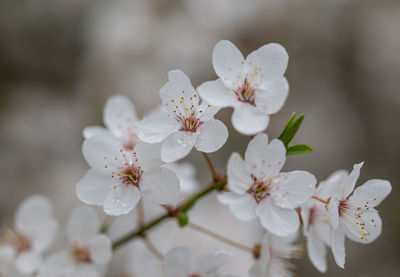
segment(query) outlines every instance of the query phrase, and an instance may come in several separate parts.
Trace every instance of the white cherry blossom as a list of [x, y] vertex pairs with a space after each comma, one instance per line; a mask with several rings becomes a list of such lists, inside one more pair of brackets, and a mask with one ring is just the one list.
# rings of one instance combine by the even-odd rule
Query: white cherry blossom
[[110, 239], [106, 235], [99, 233], [101, 225], [100, 221], [96, 213], [90, 208], [86, 206], [81, 206], [74, 210], [69, 220], [67, 228], [67, 245], [64, 249], [49, 256], [45, 261], [39, 272], [38, 277], [97, 277], [101, 276], [102, 268], [111, 260], [112, 252]]
[[359, 163], [354, 165], [352, 172], [343, 179], [337, 191], [331, 198], [328, 205], [328, 214], [331, 227], [330, 238], [331, 247], [337, 265], [344, 268], [345, 258], [345, 248], [344, 244], [346, 236], [353, 241], [365, 244], [373, 242], [381, 233], [382, 229], [382, 222], [376, 207], [388, 196], [391, 191], [391, 186], [390, 182], [383, 180], [373, 179], [366, 182], [354, 190], [355, 185], [359, 177], [360, 171], [363, 163]]
[[228, 136], [228, 131], [225, 125], [219, 120], [214, 119], [214, 115], [218, 112], [219, 108], [210, 105], [204, 101], [200, 104], [198, 94], [192, 85], [188, 77], [181, 70], [174, 70], [169, 72], [169, 81], [161, 88], [160, 92], [163, 108], [160, 112], [152, 114], [135, 124], [135, 130], [139, 138], [143, 141], [150, 143], [154, 143], [163, 141], [161, 149], [161, 157], [164, 162], [172, 162], [187, 156], [194, 146], [199, 151], [208, 153], [216, 151], [222, 147], [226, 141]]
[[53, 216], [53, 208], [51, 203], [46, 197], [39, 195], [32, 195], [23, 201], [16, 211], [14, 222], [15, 226], [14, 230], [8, 228], [2, 237], [0, 237], [0, 259], [4, 264], [8, 264], [9, 270], [14, 270], [14, 264], [18, 272], [25, 275], [31, 275], [38, 269], [42, 261], [42, 254], [49, 249], [56, 235], [58, 223]]
[[138, 121], [135, 107], [134, 106], [130, 99], [125, 96], [121, 95], [114, 95], [108, 99], [105, 105], [103, 113], [103, 119], [104, 123], [107, 128], [99, 126], [90, 126], [85, 128], [83, 132], [84, 137], [88, 138], [95, 135], [111, 135], [120, 140], [125, 150], [133, 150], [134, 146], [140, 142], [140, 141], [136, 134], [134, 133], [133, 128], [134, 123]]
[[268, 145], [268, 138], [266, 134], [259, 134], [251, 140], [246, 150], [244, 161], [238, 153], [233, 153], [228, 161], [227, 176], [228, 180], [227, 185], [230, 191], [218, 195], [218, 198], [221, 203], [229, 205], [231, 212], [239, 219], [245, 221], [258, 217], [263, 227], [273, 234], [281, 236], [287, 236], [297, 231], [299, 227], [299, 217], [295, 209], [296, 208], [307, 201], [312, 195], [315, 189], [316, 180], [313, 175], [305, 171], [294, 171], [285, 173], [279, 172], [285, 163], [286, 155], [286, 148], [280, 140], [274, 139]]
[[86, 204], [103, 206], [105, 213], [109, 215], [116, 215], [127, 214], [134, 208], [141, 197], [159, 204], [168, 204], [178, 197], [179, 193], [179, 181], [174, 172], [166, 168], [162, 167], [159, 145], [152, 145], [142, 142], [136, 145], [133, 151], [127, 150], [122, 147], [119, 141], [110, 136], [96, 135], [85, 140], [83, 147], [83, 153], [85, 158], [91, 167], [84, 177], [76, 186], [76, 192], [79, 199]]
[[[326, 204], [311, 197], [301, 208], [301, 214], [303, 221], [303, 228], [304, 234], [307, 238], [307, 249], [308, 257], [316, 268], [321, 272], [327, 272], [327, 249], [330, 245], [330, 228]], [[320, 182], [319, 186], [318, 186], [314, 195], [323, 200], [330, 199], [337, 190], [340, 185], [348, 174], [348, 172], [344, 170], [340, 170], [333, 173], [327, 180]]]
[[247, 135], [256, 134], [263, 131], [267, 128], [269, 121], [269, 115], [273, 114], [279, 111], [287, 98], [289, 87], [287, 80], [283, 75], [286, 70], [288, 62], [288, 55], [285, 49], [279, 44], [271, 43], [263, 46], [249, 54], [245, 60], [240, 51], [229, 41], [224, 40], [218, 42], [214, 49], [212, 58], [214, 69], [220, 79], [203, 83], [198, 89], [200, 96], [211, 104], [220, 107], [233, 107], [232, 122], [234, 128], [239, 132]]
[[295, 275], [294, 272], [295, 266], [289, 261], [295, 258], [299, 258], [303, 251], [302, 247], [293, 244], [297, 236], [293, 235], [288, 237], [281, 237], [266, 233], [261, 244], [260, 255], [257, 260], [250, 269], [249, 273], [249, 277], [291, 277]]
[[177, 247], [172, 249], [168, 252], [164, 258], [163, 263], [163, 271], [164, 277], [235, 277], [230, 275], [221, 274], [217, 272], [220, 267], [227, 263], [232, 255], [228, 252], [224, 251], [213, 251], [202, 255], [196, 259], [192, 255], [191, 251], [187, 248], [183, 247]]

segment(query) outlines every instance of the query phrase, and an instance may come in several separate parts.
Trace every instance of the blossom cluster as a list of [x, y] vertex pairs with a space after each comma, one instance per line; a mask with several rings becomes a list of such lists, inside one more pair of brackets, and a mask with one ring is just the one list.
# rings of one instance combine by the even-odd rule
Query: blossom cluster
[[[142, 119], [138, 117], [134, 104], [125, 96], [117, 95], [109, 98], [104, 109], [104, 126], [90, 126], [84, 129], [83, 155], [90, 168], [76, 186], [76, 195], [84, 204], [102, 207], [105, 219], [103, 223], [96, 211], [87, 206], [78, 207], [73, 212], [66, 227], [65, 240], [57, 230], [59, 225], [53, 215], [52, 205], [46, 197], [38, 195], [31, 196], [22, 203], [15, 214], [14, 228], [6, 229], [0, 241], [0, 276], [77, 277], [95, 277], [110, 274], [109, 265], [121, 261], [118, 246], [133, 238], [140, 238], [145, 245], [133, 247], [141, 252], [135, 255], [124, 254], [126, 265], [120, 265], [117, 269], [119, 276], [155, 276], [178, 277], [235, 276], [220, 273], [220, 268], [228, 262], [232, 254], [223, 250], [211, 251], [195, 258], [188, 247], [175, 247], [163, 254], [149, 240], [145, 232], [167, 218], [176, 218], [181, 227], [190, 226], [209, 234], [208, 229], [191, 224], [186, 212], [193, 207], [197, 199], [210, 192], [217, 191], [217, 199], [223, 205], [227, 205], [234, 216], [245, 225], [249, 220], [257, 220], [265, 233], [259, 244], [247, 248], [254, 257], [254, 264], [249, 266], [249, 277], [274, 277], [294, 275], [291, 259], [301, 256], [304, 250], [299, 242], [299, 232], [306, 238], [307, 254], [314, 266], [321, 272], [327, 272], [327, 251], [331, 249], [337, 266], [345, 268], [345, 238], [364, 244], [374, 242], [382, 232], [382, 222], [376, 207], [392, 192], [389, 181], [373, 179], [355, 188], [363, 163], [354, 164], [353, 171], [339, 170], [317, 185], [316, 177], [309, 172], [301, 170], [282, 172], [288, 155], [309, 152], [309, 147], [304, 145], [288, 146], [303, 120], [291, 119], [278, 139], [270, 139], [265, 132], [271, 115], [276, 113], [283, 107], [290, 87], [284, 75], [288, 64], [288, 54], [281, 45], [272, 43], [255, 50], [246, 57], [229, 41], [219, 41], [214, 49], [212, 63], [218, 79], [206, 82], [195, 89], [187, 75], [179, 69], [170, 71], [165, 85], [160, 89], [161, 105]], [[232, 153], [227, 163], [226, 174], [217, 174], [207, 154], [218, 151], [228, 140], [228, 130], [224, 123], [215, 117], [219, 109], [233, 106], [232, 125], [237, 132], [250, 137], [245, 154]], [[166, 215], [148, 224], [139, 218], [138, 229], [125, 239], [112, 241], [107, 231], [114, 226], [109, 222], [111, 217], [120, 217], [136, 212], [143, 213], [145, 202], [165, 208]], [[201, 190], [194, 179], [195, 169], [191, 164], [179, 162], [194, 149], [205, 156], [212, 172], [213, 186]], [[149, 250], [160, 259], [144, 258]], [[189, 197], [189, 201], [180, 206], [179, 201]], [[222, 238], [222, 234], [213, 234], [214, 238]], [[54, 241], [66, 241], [57, 245]]]

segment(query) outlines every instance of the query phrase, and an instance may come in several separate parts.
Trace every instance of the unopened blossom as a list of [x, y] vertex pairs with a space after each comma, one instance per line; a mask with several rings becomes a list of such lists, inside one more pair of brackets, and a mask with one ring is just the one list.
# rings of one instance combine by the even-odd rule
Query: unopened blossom
[[91, 167], [84, 177], [76, 186], [76, 192], [79, 199], [86, 204], [103, 206], [105, 213], [109, 215], [116, 215], [127, 214], [134, 208], [141, 197], [159, 204], [168, 204], [178, 197], [179, 193], [179, 181], [174, 172], [166, 168], [162, 167], [159, 145], [152, 145], [142, 142], [136, 145], [133, 151], [127, 150], [123, 148], [118, 140], [110, 136], [100, 135], [96, 135], [85, 140], [82, 148], [84, 156], [88, 163]]
[[261, 244], [260, 255], [249, 271], [249, 277], [291, 277], [296, 275], [294, 274], [295, 266], [289, 261], [295, 258], [299, 258], [303, 252], [303, 248], [293, 243], [297, 236], [293, 235], [288, 237], [280, 237], [267, 233], [266, 233]]
[[14, 219], [14, 229], [7, 229], [0, 239], [0, 259], [4, 264], [8, 264], [10, 269], [16, 268], [19, 273], [29, 275], [33, 274], [39, 267], [42, 261], [42, 254], [49, 249], [56, 235], [58, 223], [53, 216], [53, 208], [51, 203], [46, 197], [39, 195], [32, 195], [23, 201], [17, 210]]
[[191, 252], [188, 248], [182, 247], [176, 247], [169, 251], [165, 256], [163, 262], [163, 276], [166, 277], [235, 277], [231, 275], [222, 274], [218, 273], [218, 269], [225, 264], [226, 264], [232, 255], [228, 252], [224, 251], [214, 251], [201, 255], [197, 259], [193, 257]]
[[219, 120], [214, 119], [214, 115], [218, 112], [219, 109], [205, 102], [200, 103], [199, 95], [193, 87], [188, 77], [181, 70], [174, 70], [169, 72], [169, 81], [161, 88], [160, 92], [163, 108], [160, 112], [152, 114], [135, 124], [135, 130], [139, 138], [144, 141], [150, 143], [162, 142], [161, 153], [162, 160], [166, 162], [172, 162], [187, 156], [194, 146], [199, 151], [208, 153], [216, 151], [222, 147], [226, 141], [228, 136], [228, 132], [226, 126]]
[[331, 198], [328, 205], [328, 214], [331, 227], [330, 238], [331, 247], [337, 265], [344, 268], [345, 258], [345, 248], [344, 243], [346, 237], [356, 242], [365, 244], [373, 242], [381, 233], [382, 229], [382, 222], [378, 212], [377, 207], [388, 195], [391, 191], [391, 185], [389, 181], [376, 179], [369, 180], [354, 190], [355, 185], [359, 177], [360, 171], [363, 163], [359, 163], [354, 165], [352, 172], [344, 178], [335, 194]]
[[100, 233], [101, 223], [96, 213], [90, 208], [86, 206], [81, 206], [74, 210], [69, 220], [67, 228], [67, 245], [61, 250], [49, 256], [43, 264], [39, 272], [38, 277], [97, 277], [101, 276], [102, 268], [111, 260], [112, 252], [110, 239], [105, 235]]
[[106, 127], [98, 126], [90, 126], [85, 128], [83, 132], [84, 137], [88, 138], [95, 135], [111, 135], [119, 140], [120, 140], [125, 150], [133, 150], [134, 146], [140, 142], [137, 136], [133, 130], [134, 123], [138, 121], [136, 111], [134, 106], [130, 99], [125, 96], [121, 95], [114, 95], [108, 99], [105, 105], [103, 113], [103, 120]]
[[288, 55], [285, 49], [279, 44], [271, 43], [263, 46], [249, 54], [245, 60], [240, 51], [229, 41], [224, 40], [217, 43], [214, 49], [212, 58], [214, 69], [220, 79], [203, 83], [198, 89], [200, 96], [211, 104], [220, 107], [233, 107], [232, 122], [233, 126], [238, 132], [249, 135], [258, 133], [263, 131], [267, 128], [269, 121], [269, 115], [273, 114], [279, 111], [285, 102], [287, 97], [289, 88], [287, 80], [283, 75], [286, 70], [288, 62]]
[[268, 143], [268, 138], [266, 134], [259, 134], [250, 141], [245, 153], [245, 159], [244, 161], [238, 153], [233, 153], [228, 161], [227, 174], [227, 185], [230, 192], [225, 192], [218, 195], [218, 198], [221, 203], [229, 205], [231, 211], [240, 220], [247, 221], [258, 217], [264, 228], [275, 235], [286, 236], [297, 231], [299, 227], [299, 217], [295, 209], [307, 201], [314, 193], [316, 181], [315, 177], [311, 174], [305, 171], [294, 171], [285, 173], [279, 172], [285, 163], [286, 155], [286, 148], [280, 140], [275, 139]]
[[[330, 247], [330, 228], [326, 204], [318, 200], [311, 198], [306, 203], [301, 206], [301, 214], [303, 222], [303, 228], [304, 234], [307, 238], [307, 249], [308, 257], [316, 268], [321, 272], [327, 272], [327, 248]], [[339, 170], [330, 175], [329, 178], [319, 184], [314, 195], [323, 201], [333, 196], [345, 178], [348, 174], [348, 172], [344, 170]]]

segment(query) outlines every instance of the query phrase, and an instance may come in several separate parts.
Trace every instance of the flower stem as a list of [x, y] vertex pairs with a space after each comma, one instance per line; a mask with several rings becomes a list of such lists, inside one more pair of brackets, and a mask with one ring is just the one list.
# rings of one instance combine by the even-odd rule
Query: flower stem
[[143, 236], [143, 234], [147, 231], [158, 225], [166, 219], [175, 217], [181, 212], [186, 212], [192, 208], [195, 204], [197, 200], [203, 197], [209, 193], [215, 190], [222, 189], [226, 184], [226, 179], [221, 180], [213, 182], [213, 183], [202, 190], [193, 195], [186, 201], [182, 204], [155, 219], [121, 238], [114, 242], [112, 246], [114, 250], [119, 247], [133, 239], [137, 237]]
[[329, 204], [329, 201], [314, 195], [313, 197], [312, 195], [312, 198], [321, 202], [325, 204]]
[[252, 253], [254, 252], [254, 248], [244, 245], [225, 237], [219, 234], [209, 230], [203, 227], [193, 223], [189, 222], [188, 225], [191, 228], [202, 233], [221, 241], [234, 247], [245, 251], [248, 252]]
[[203, 155], [206, 161], [211, 172], [212, 177], [214, 181], [217, 181], [219, 179], [219, 175], [216, 171], [213, 164], [212, 163], [207, 153], [203, 152], [201, 152]]
[[163, 255], [155, 246], [147, 237], [144, 237], [143, 239], [148, 249], [161, 261], [162, 261], [164, 257]]

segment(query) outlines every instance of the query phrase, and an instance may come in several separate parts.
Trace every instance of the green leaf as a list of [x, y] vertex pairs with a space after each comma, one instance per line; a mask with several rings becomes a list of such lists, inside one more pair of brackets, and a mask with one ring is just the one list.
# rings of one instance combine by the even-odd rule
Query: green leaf
[[177, 218], [178, 220], [178, 225], [181, 227], [185, 227], [188, 223], [189, 219], [186, 213], [185, 212], [181, 212], [181, 214], [180, 212]]
[[302, 122], [304, 118], [304, 114], [301, 114], [299, 117], [295, 118], [295, 113], [293, 113], [292, 117], [291, 117], [283, 130], [280, 135], [279, 138], [284, 144], [286, 147], [287, 149], [289, 144], [296, 134], [299, 129]]
[[298, 144], [300, 145], [295, 145], [288, 148], [287, 151], [286, 155], [295, 155], [308, 153], [312, 153], [313, 151], [313, 150], [310, 146], [303, 144]]

